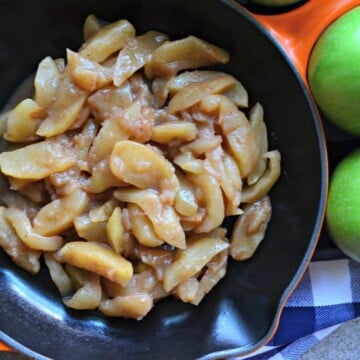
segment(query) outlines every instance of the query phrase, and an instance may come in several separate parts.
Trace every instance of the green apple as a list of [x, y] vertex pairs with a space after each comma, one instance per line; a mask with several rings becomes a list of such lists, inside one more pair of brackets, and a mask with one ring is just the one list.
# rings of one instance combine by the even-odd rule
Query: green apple
[[360, 6], [344, 14], [326, 29], [317, 41], [310, 57], [308, 69], [308, 79], [313, 96], [328, 119], [342, 129], [354, 135], [360, 135]]
[[360, 148], [343, 159], [336, 168], [332, 175], [330, 185], [327, 209], [326, 218], [328, 231], [335, 244], [347, 255], [360, 262]]
[[294, 4], [302, 0], [250, 0], [251, 2], [256, 3], [262, 5], [275, 7], [278, 6], [285, 6]]

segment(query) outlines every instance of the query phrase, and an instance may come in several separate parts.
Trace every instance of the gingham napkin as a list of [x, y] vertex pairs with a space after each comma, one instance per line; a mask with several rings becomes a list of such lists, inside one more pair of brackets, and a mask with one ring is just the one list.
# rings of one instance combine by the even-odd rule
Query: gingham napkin
[[301, 281], [289, 299], [283, 311], [278, 329], [272, 341], [255, 353], [249, 356], [236, 358], [236, 360], [244, 359], [251, 360], [297, 360], [312, 347], [338, 327], [341, 323], [354, 318], [360, 316], [360, 264], [348, 258], [338, 250], [332, 249], [318, 251]]

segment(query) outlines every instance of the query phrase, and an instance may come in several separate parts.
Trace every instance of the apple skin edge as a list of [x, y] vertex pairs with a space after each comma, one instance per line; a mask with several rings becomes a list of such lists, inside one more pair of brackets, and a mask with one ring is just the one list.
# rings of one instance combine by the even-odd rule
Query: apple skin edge
[[332, 175], [329, 192], [326, 220], [328, 231], [333, 242], [346, 254], [360, 263], [360, 148], [343, 159], [336, 168]]
[[310, 57], [308, 72], [308, 77], [311, 91], [316, 101], [327, 119], [335, 124], [341, 129], [358, 136], [360, 135], [360, 50], [360, 5], [342, 16], [329, 26], [320, 37], [315, 46]]

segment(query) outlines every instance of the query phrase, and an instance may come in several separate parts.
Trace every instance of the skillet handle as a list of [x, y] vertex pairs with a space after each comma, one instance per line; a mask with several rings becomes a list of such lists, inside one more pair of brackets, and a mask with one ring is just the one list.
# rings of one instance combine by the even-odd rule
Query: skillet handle
[[307, 68], [308, 62], [313, 46], [323, 30], [341, 15], [360, 4], [360, 0], [310, 0], [291, 11], [280, 14], [270, 15], [250, 14], [257, 19], [282, 46], [299, 72], [308, 87], [307, 76]]
[[12, 351], [9, 347], [4, 344], [0, 342], [0, 352], [5, 352]]

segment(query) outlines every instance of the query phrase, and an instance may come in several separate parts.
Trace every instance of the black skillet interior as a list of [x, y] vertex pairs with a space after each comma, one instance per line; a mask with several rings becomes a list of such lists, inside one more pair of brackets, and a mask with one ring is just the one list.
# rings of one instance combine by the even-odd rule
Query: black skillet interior
[[0, 251], [0, 291], [1, 295], [0, 318], [0, 336], [16, 348], [20, 344], [40, 354], [57, 359], [107, 359], [112, 358], [135, 359], [188, 359], [239, 354], [250, 350], [268, 338], [275, 328], [282, 304], [304, 269], [316, 242], [316, 235], [321, 225], [319, 211], [324, 205], [326, 174], [326, 159], [321, 136], [312, 105], [293, 70], [277, 47], [249, 16], [231, 1], [205, 0], [155, 0], [116, 0], [58, 1], [36, 0], [31, 1], [3, 0], [0, 5], [0, 68], [2, 72], [0, 91], [0, 105], [4, 104], [11, 93], [19, 83], [36, 69], [36, 65], [46, 54], [55, 57], [64, 56], [65, 48], [77, 49], [82, 40], [82, 25], [87, 14], [92, 13], [107, 21], [126, 18], [133, 22], [139, 33], [149, 29], [165, 31], [174, 39], [193, 34], [228, 49], [231, 55], [231, 62], [222, 68], [242, 81], [249, 92], [252, 104], [259, 100], [265, 108], [271, 148], [280, 150], [282, 154], [282, 177], [271, 193], [273, 208], [272, 220], [263, 243], [250, 261], [239, 263], [231, 262], [226, 276], [197, 308], [172, 299], [161, 301], [143, 321], [107, 319], [95, 312], [78, 312], [65, 309], [45, 270], [35, 277], [30, 276], [13, 265], [7, 256]]

